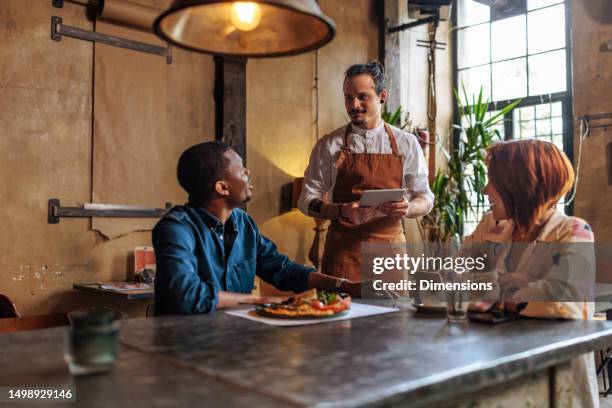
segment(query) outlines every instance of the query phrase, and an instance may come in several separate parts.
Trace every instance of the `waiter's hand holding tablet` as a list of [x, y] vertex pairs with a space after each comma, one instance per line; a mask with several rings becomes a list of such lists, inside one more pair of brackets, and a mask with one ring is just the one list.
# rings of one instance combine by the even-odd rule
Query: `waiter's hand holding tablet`
[[410, 204], [407, 198], [407, 193], [405, 189], [383, 189], [379, 190], [367, 190], [363, 191], [359, 202], [345, 203], [340, 207], [340, 217], [354, 224], [361, 224], [374, 219], [387, 216], [396, 219], [400, 219], [410, 214]]
[[360, 203], [360, 207], [376, 207], [386, 203], [399, 202], [403, 201], [406, 193], [406, 189], [382, 189], [380, 190], [364, 190], [361, 196]]
[[411, 205], [408, 200], [408, 192], [404, 189], [382, 189], [380, 190], [367, 190], [363, 191], [360, 202], [360, 207], [367, 207], [374, 208], [385, 215], [394, 219], [400, 219], [407, 216], [410, 216], [411, 209]]

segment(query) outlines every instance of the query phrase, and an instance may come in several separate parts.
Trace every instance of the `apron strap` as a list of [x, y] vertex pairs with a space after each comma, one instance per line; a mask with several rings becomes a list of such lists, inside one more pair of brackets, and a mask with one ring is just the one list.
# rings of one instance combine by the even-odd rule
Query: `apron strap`
[[342, 149], [345, 153], [350, 153], [348, 138], [349, 137], [351, 124], [349, 123], [346, 128], [344, 136], [344, 140], [343, 144]]
[[395, 136], [390, 126], [386, 123], [384, 123], [385, 129], [388, 136], [392, 152], [395, 158], [399, 158], [400, 157], [397, 145]]
[[[389, 138], [390, 146], [393, 154], [396, 159], [400, 157], [395, 136], [390, 126], [385, 122], [384, 125], [387, 134]], [[342, 150], [348, 153], [350, 152], [348, 138], [349, 137], [351, 124], [348, 124], [346, 128], [344, 136], [344, 140]], [[365, 148], [365, 153], [367, 153], [367, 147], [363, 147]], [[364, 146], [368, 146], [365, 143]]]

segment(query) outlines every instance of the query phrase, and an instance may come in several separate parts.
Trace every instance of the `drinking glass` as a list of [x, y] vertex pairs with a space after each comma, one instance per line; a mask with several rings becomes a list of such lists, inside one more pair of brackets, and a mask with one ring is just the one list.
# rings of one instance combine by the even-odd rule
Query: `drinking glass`
[[67, 330], [65, 340], [65, 359], [72, 375], [83, 375], [99, 373], [110, 371], [113, 367], [118, 349], [119, 339], [119, 327], [118, 314], [111, 310], [104, 309], [100, 310], [71, 312], [69, 316], [71, 325]]

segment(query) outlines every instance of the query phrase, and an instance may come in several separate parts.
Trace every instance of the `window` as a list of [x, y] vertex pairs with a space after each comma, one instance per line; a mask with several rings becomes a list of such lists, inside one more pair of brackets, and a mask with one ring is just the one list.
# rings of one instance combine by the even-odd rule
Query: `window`
[[[565, 151], [572, 160], [571, 88], [569, 63], [570, 59], [569, 34], [566, 0], [526, 0], [526, 13], [492, 21], [489, 7], [472, 0], [458, 0], [455, 21], [457, 27], [455, 37], [455, 88], [465, 87], [468, 95], [477, 94], [482, 86], [484, 96], [490, 96], [492, 103], [490, 108], [492, 112], [518, 99], [522, 100], [516, 109], [506, 115], [498, 128], [504, 139], [536, 138], [553, 142]], [[488, 210], [488, 205], [467, 214], [464, 226], [464, 235], [471, 233], [484, 213]], [[562, 211], [571, 212], [571, 208], [561, 201], [557, 207]]]

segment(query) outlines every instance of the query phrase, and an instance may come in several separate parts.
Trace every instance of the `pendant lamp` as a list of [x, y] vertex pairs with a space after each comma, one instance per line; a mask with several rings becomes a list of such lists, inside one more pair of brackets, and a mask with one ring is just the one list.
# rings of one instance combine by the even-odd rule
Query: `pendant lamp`
[[323, 14], [315, 0], [262, 0], [243, 2], [216, 0], [175, 0], [171, 7], [160, 15], [154, 23], [154, 29], [157, 35], [167, 42], [183, 48], [195, 51], [226, 56], [263, 58], [298, 54], [318, 48], [332, 40], [335, 34], [335, 24], [329, 17]]

